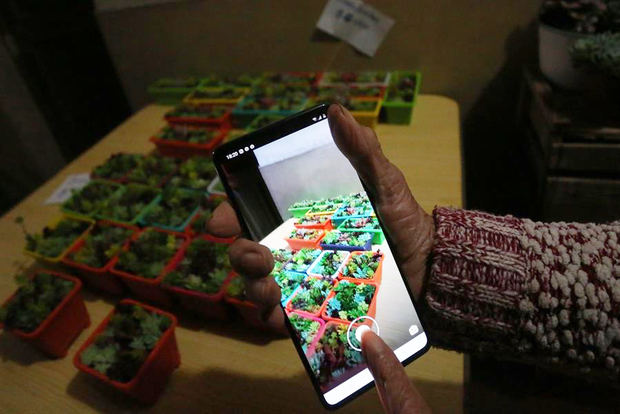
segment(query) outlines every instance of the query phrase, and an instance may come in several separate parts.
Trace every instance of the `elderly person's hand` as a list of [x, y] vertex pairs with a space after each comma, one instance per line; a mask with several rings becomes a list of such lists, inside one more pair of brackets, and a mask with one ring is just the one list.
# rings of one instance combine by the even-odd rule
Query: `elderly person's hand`
[[[374, 201], [376, 210], [396, 248], [393, 253], [409, 283], [415, 297], [419, 298], [427, 272], [427, 260], [433, 243], [434, 227], [432, 217], [423, 210], [413, 197], [402, 173], [384, 155], [374, 131], [357, 123], [351, 114], [340, 105], [332, 104], [328, 112], [329, 123], [336, 145], [352, 164]], [[274, 261], [269, 249], [255, 242], [241, 238], [233, 243], [229, 250], [232, 267], [246, 279], [246, 294], [249, 300], [257, 304], [267, 326], [277, 332], [285, 333], [284, 314], [280, 306], [280, 290], [273, 278], [267, 277], [273, 269]], [[426, 405], [408, 379], [400, 363], [386, 344], [374, 334], [366, 333], [363, 342], [363, 351], [371, 371], [375, 378], [382, 403], [387, 412], [409, 412], [426, 409]], [[233, 208], [226, 202], [217, 208], [207, 226], [208, 232], [219, 237], [237, 236], [242, 232]]]

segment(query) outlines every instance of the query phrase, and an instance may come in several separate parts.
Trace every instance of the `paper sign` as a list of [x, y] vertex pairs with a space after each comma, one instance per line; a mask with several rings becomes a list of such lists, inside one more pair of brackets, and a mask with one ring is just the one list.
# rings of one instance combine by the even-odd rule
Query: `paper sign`
[[54, 204], [58, 204], [63, 202], [69, 199], [72, 194], [72, 190], [78, 190], [84, 187], [90, 180], [90, 173], [83, 173], [81, 174], [75, 174], [67, 176], [65, 180], [52, 194], [44, 203], [45, 205]]
[[366, 55], [373, 56], [387, 33], [394, 24], [394, 20], [370, 6], [366, 4], [361, 0], [329, 0], [326, 5], [320, 18], [317, 24], [318, 28], [349, 43], [355, 48]]

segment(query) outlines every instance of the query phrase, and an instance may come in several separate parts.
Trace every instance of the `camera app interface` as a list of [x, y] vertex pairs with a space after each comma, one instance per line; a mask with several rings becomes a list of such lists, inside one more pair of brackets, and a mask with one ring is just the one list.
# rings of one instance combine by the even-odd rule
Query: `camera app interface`
[[243, 152], [227, 159], [222, 165], [222, 171], [232, 189], [236, 203], [253, 238], [271, 249], [276, 261], [271, 275], [282, 289], [281, 301], [317, 383], [329, 404], [336, 404], [373, 380], [362, 355], [359, 339], [363, 330], [371, 329], [385, 341], [402, 361], [424, 348], [427, 340], [375, 212], [353, 167], [335, 146], [326, 117], [323, 113], [307, 126], [279, 139], [249, 148], [240, 148]]

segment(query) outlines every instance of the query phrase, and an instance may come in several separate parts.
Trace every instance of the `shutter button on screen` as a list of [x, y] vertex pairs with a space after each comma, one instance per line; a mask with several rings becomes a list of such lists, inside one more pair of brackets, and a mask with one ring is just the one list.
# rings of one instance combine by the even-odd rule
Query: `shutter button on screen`
[[372, 330], [375, 334], [380, 335], [379, 325], [375, 319], [369, 316], [362, 316], [353, 320], [349, 325], [347, 331], [347, 338], [349, 346], [353, 349], [357, 351], [361, 351], [361, 348], [354, 346], [351, 340], [351, 329], [355, 324], [362, 323], [366, 322], [365, 319], [371, 320], [371, 326], [365, 324], [358, 326], [355, 332], [355, 337], [357, 341], [361, 343], [361, 338], [363, 333], [368, 330]]

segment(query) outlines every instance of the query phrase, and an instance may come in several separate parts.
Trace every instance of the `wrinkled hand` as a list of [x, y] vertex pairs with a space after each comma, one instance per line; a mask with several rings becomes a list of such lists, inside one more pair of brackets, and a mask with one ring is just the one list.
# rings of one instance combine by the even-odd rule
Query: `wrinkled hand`
[[[385, 157], [374, 131], [357, 123], [349, 112], [340, 105], [331, 105], [328, 112], [329, 123], [336, 145], [351, 163], [364, 183], [375, 204], [376, 210], [395, 246], [394, 254], [416, 299], [420, 297], [427, 272], [427, 260], [432, 247], [434, 228], [432, 217], [425, 212], [416, 201], [410, 191], [402, 172]], [[273, 278], [267, 277], [275, 265], [269, 248], [243, 238], [236, 240], [229, 249], [231, 264], [235, 270], [246, 278], [246, 294], [249, 300], [257, 304], [267, 326], [277, 332], [286, 334], [283, 311], [280, 306], [280, 290]], [[429, 409], [408, 379], [404, 370], [389, 347], [376, 335], [368, 333], [364, 335], [363, 352], [376, 381], [382, 403], [387, 412], [410, 412], [413, 408], [417, 412]], [[220, 237], [231, 237], [241, 234], [240, 225], [233, 209], [227, 202], [215, 209], [212, 219], [207, 225], [207, 232]]]

